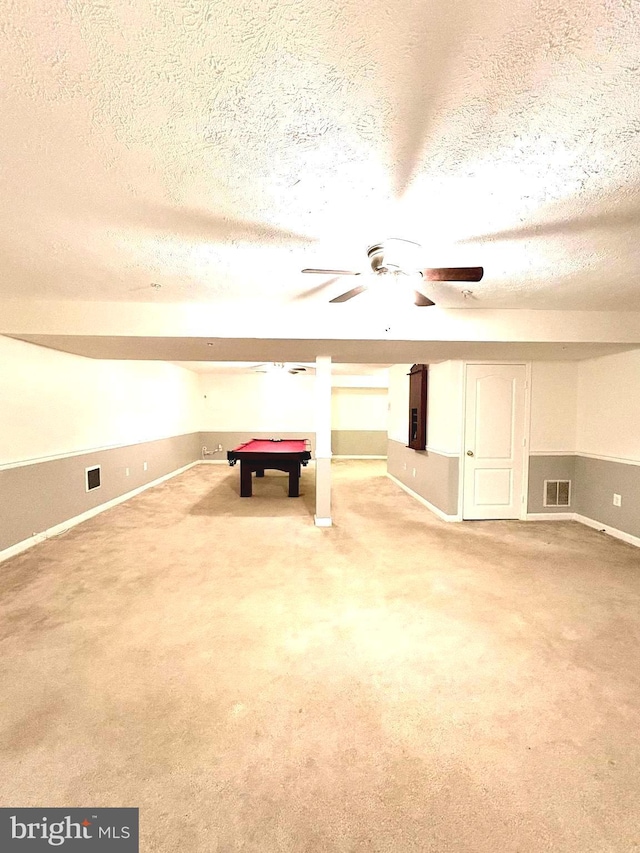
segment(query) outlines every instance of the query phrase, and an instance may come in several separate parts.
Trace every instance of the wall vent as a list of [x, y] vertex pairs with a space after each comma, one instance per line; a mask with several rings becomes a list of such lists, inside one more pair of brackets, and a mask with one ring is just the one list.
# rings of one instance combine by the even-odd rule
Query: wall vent
[[571, 481], [565, 480], [544, 480], [544, 486], [543, 505], [546, 507], [566, 507], [570, 506], [571, 492]]
[[101, 466], [93, 466], [85, 469], [86, 491], [88, 492], [100, 487], [101, 483]]

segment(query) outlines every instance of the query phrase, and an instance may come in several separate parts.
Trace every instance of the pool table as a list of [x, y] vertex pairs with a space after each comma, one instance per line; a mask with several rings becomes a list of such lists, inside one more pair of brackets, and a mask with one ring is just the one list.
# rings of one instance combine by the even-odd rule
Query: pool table
[[298, 497], [301, 465], [306, 466], [311, 457], [309, 439], [253, 439], [227, 452], [227, 458], [230, 466], [234, 466], [240, 460], [240, 497], [252, 497], [252, 474], [254, 471], [257, 477], [263, 477], [265, 469], [273, 469], [289, 472], [289, 497]]

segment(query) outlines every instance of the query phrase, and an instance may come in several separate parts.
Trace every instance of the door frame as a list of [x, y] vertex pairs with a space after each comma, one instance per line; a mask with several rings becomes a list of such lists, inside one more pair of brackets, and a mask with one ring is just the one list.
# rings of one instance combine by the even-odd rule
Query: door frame
[[526, 520], [527, 516], [531, 419], [531, 383], [532, 365], [531, 361], [519, 360], [472, 359], [463, 361], [463, 367], [461, 403], [461, 437], [458, 494], [458, 518], [464, 522], [464, 474], [466, 454], [465, 446], [467, 381], [468, 365], [514, 365], [525, 366], [524, 434], [522, 482], [522, 490], [519, 520]]

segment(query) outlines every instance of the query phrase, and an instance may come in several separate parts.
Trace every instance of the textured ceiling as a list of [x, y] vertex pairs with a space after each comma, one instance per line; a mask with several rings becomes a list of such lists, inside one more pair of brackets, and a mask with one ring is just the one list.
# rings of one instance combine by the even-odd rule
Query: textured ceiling
[[[486, 272], [468, 307], [640, 310], [640, 7], [636, 0], [371, 0], [47, 0], [4, 0], [0, 26], [0, 175], [2, 194], [0, 225], [0, 298], [218, 302], [227, 307], [248, 301], [311, 307], [349, 288], [349, 278], [330, 282], [298, 272], [303, 266], [362, 267], [366, 245], [392, 235], [420, 241], [426, 265], [483, 264]], [[429, 290], [441, 306], [465, 306], [460, 285], [438, 283]]]

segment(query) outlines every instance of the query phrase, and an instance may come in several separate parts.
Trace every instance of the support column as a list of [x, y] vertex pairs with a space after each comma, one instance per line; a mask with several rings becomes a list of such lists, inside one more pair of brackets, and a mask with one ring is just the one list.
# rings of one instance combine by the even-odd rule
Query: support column
[[315, 390], [316, 468], [316, 508], [314, 520], [316, 526], [328, 527], [332, 525], [331, 510], [331, 362], [331, 356], [317, 356], [316, 361]]

